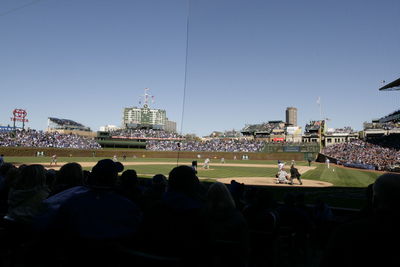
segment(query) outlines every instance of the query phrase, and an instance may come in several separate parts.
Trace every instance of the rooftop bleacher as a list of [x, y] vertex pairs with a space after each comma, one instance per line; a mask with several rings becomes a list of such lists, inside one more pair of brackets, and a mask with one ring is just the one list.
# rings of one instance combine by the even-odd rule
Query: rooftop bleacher
[[66, 119], [62, 119], [51, 117], [49, 117], [49, 128], [59, 129], [63, 129], [76, 130], [90, 131], [90, 128], [83, 125], [83, 124], [76, 122], [72, 120]]

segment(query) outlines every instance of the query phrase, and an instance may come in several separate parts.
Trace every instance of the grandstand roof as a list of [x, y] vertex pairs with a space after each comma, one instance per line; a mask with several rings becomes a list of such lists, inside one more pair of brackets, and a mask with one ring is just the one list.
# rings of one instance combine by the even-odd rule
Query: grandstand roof
[[269, 134], [273, 132], [275, 130], [284, 130], [284, 122], [282, 121], [270, 121], [267, 123], [257, 124], [247, 125], [242, 129], [241, 133], [244, 134], [248, 133], [255, 134]]
[[67, 119], [62, 119], [51, 117], [49, 117], [49, 120], [55, 123], [63, 126], [66, 125], [82, 127], [86, 127], [85, 126], [81, 124], [71, 120]]
[[400, 78], [396, 80], [378, 89], [381, 91], [391, 91], [400, 90]]

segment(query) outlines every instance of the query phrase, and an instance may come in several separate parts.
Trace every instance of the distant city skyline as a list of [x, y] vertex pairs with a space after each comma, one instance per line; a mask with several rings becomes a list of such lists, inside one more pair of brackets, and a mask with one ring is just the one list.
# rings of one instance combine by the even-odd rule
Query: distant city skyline
[[[297, 123], [303, 128], [311, 120], [329, 118], [327, 128], [340, 128], [348, 126], [361, 131], [363, 123], [386, 115], [400, 108], [399, 92], [379, 92], [383, 81], [390, 82], [399, 78], [400, 44], [400, 2], [395, 0], [310, 1], [214, 0], [158, 0], [114, 1], [98, 0], [72, 1], [52, 0], [42, 1], [6, 0], [0, 3], [0, 32], [2, 39], [0, 54], [0, 90], [1, 94], [0, 125], [12, 125], [10, 118], [15, 108], [26, 109], [28, 113], [26, 127], [42, 130], [46, 129], [48, 117], [71, 119], [96, 130], [105, 125], [121, 125], [123, 108], [137, 105], [144, 88], [150, 88], [156, 102], [151, 107], [166, 110], [168, 119], [177, 122], [178, 132], [195, 133], [199, 136], [209, 135], [212, 131], [240, 130], [247, 124], [257, 124], [273, 120], [285, 120], [285, 109], [292, 106], [297, 108]], [[186, 77], [185, 103], [183, 108], [185, 73]]]

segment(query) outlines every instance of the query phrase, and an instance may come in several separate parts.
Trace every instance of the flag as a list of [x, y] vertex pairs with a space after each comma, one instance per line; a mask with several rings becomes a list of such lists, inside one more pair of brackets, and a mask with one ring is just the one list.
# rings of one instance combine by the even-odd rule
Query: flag
[[318, 97], [316, 103], [319, 104], [320, 104], [320, 97]]

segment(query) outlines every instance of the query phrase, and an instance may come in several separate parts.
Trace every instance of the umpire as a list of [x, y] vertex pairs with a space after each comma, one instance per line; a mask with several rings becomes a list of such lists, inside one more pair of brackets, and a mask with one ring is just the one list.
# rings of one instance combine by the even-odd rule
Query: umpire
[[293, 180], [296, 178], [299, 182], [301, 186], [302, 184], [301, 175], [298, 170], [298, 169], [294, 167], [294, 164], [292, 164], [290, 170], [290, 182], [289, 184], [293, 185]]

